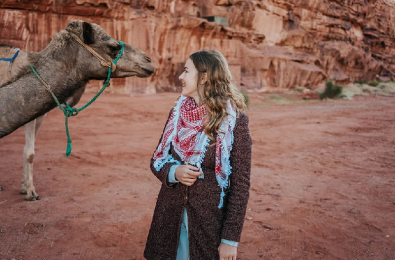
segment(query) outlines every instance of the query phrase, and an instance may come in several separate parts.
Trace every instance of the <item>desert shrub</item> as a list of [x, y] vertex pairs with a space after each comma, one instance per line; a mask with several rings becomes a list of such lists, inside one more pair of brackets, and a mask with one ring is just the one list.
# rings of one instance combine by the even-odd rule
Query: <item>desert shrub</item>
[[379, 88], [384, 92], [388, 94], [394, 94], [395, 92], [395, 82], [388, 82], [386, 83], [380, 83], [378, 87]]
[[269, 96], [268, 99], [273, 101], [286, 102], [293, 101], [296, 99], [292, 97], [285, 97], [275, 94], [273, 94]]
[[355, 95], [362, 95], [363, 93], [362, 86], [358, 85], [349, 85], [344, 87], [343, 88], [343, 93], [346, 89], [347, 90], [351, 92]]
[[360, 85], [350, 85], [343, 87], [342, 92], [339, 96], [339, 98], [347, 99], [348, 100], [352, 100], [354, 95], [363, 95], [363, 91]]
[[357, 84], [362, 84], [360, 85], [365, 84], [367, 83], [367, 82], [363, 80], [355, 80], [354, 83]]
[[285, 98], [279, 95], [273, 94], [269, 96], [269, 99], [280, 100], [285, 99]]
[[241, 88], [241, 92], [244, 97], [245, 103], [248, 109], [249, 105], [249, 99], [248, 92], [246, 90], [242, 89]]
[[381, 82], [375, 81], [369, 81], [367, 84], [370, 86], [377, 87], [380, 83]]
[[326, 87], [323, 93], [320, 94], [320, 99], [329, 98], [335, 98], [339, 96], [342, 92], [343, 88], [342, 86], [337, 85], [330, 81], [329, 80], [326, 84]]
[[294, 88], [296, 89], [295, 90], [299, 92], [301, 92], [307, 88], [299, 86], [298, 86]]

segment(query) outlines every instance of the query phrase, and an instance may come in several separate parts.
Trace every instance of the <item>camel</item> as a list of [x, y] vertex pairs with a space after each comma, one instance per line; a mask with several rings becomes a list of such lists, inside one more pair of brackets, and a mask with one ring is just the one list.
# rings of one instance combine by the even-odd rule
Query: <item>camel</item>
[[[25, 140], [22, 181], [21, 194], [26, 194], [25, 199], [31, 201], [40, 199], [33, 184], [33, 162], [35, 153], [34, 148], [35, 139], [44, 120], [47, 112], [56, 107], [55, 101], [44, 86], [31, 71], [30, 66], [33, 66], [43, 79], [50, 85], [53, 92], [61, 104], [66, 102], [71, 107], [75, 106], [79, 101], [89, 80], [94, 79], [103, 80], [107, 77], [108, 67], [112, 66], [111, 78], [120, 78], [133, 76], [142, 77], [149, 77], [154, 71], [151, 59], [142, 51], [125, 43], [123, 53], [115, 66], [112, 62], [119, 54], [122, 46], [119, 42], [109, 36], [99, 25], [78, 20], [74, 20], [68, 23], [65, 29], [56, 34], [51, 42], [41, 51], [37, 53], [21, 50], [11, 66], [8, 62], [0, 61], [0, 139], [25, 124]], [[0, 44], [0, 58], [12, 57], [18, 50], [9, 45]], [[84, 45], [88, 46], [102, 58], [101, 60], [88, 51]]]

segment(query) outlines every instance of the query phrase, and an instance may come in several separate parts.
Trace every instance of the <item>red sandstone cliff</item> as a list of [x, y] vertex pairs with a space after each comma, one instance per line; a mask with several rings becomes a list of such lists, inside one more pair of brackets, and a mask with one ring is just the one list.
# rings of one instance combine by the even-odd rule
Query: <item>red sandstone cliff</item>
[[[182, 0], [15, 0], [0, 0], [0, 42], [9, 43], [17, 47], [35, 51], [43, 49], [55, 33], [64, 28], [70, 19], [81, 19], [99, 24], [114, 38], [127, 42], [147, 52], [156, 63], [157, 72], [153, 77], [146, 79], [131, 78], [112, 81], [112, 90], [121, 93], [169, 91], [176, 90], [179, 85], [178, 77], [189, 54], [205, 47], [219, 49], [227, 58], [236, 82], [246, 89], [282, 89], [304, 86], [313, 88], [329, 79], [345, 83], [358, 79], [367, 80], [373, 79], [378, 75], [395, 75], [395, 0], [319, 0], [264, 0], [260, 1], [242, 0], [211, 0], [204, 1]], [[219, 16], [228, 18], [228, 26], [217, 25], [202, 18], [207, 16]]]

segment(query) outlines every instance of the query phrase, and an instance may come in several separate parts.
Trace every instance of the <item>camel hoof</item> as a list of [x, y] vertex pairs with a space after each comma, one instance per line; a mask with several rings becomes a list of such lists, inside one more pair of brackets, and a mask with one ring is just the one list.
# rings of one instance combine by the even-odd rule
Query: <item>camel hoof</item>
[[26, 197], [25, 200], [30, 201], [42, 200], [41, 199], [39, 196], [32, 196], [30, 197]]
[[0, 191], [3, 191], [5, 189], [2, 187], [0, 187]]
[[25, 194], [23, 195], [27, 194], [27, 190], [23, 189], [21, 189], [20, 192], [20, 194]]

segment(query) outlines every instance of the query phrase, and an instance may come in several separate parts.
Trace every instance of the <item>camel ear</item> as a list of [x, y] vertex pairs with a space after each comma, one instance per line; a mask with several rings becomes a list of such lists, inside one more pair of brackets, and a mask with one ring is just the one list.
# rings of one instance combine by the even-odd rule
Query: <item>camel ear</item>
[[94, 34], [93, 29], [90, 23], [84, 22], [83, 23], [83, 40], [85, 44], [90, 44], [94, 43]]
[[75, 20], [71, 21], [67, 24], [66, 31], [73, 33], [74, 33], [78, 34], [78, 30], [79, 32], [81, 27], [81, 22], [78, 20]]

